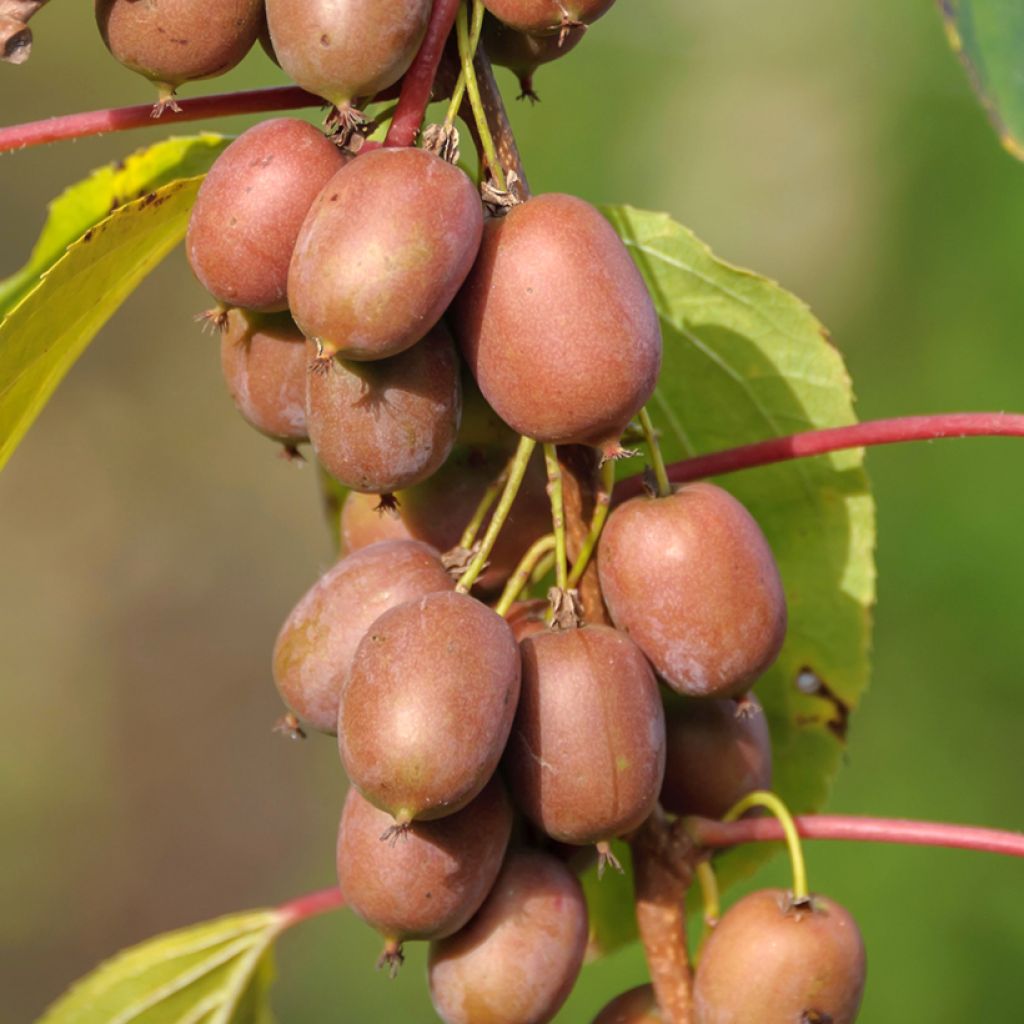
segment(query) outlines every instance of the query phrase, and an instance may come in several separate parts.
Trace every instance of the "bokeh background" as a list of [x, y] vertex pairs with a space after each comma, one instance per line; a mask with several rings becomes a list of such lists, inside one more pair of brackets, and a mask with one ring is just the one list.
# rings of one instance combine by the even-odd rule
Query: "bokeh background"
[[[289, 744], [268, 731], [280, 708], [269, 675], [269, 650], [284, 614], [331, 558], [312, 473], [287, 464], [235, 414], [220, 382], [216, 346], [191, 320], [206, 301], [178, 250], [130, 299], [71, 373], [0, 478], [0, 683], [3, 708], [0, 975], [4, 1020], [29, 1021], [73, 979], [119, 948], [160, 931], [333, 883], [333, 837], [344, 788], [333, 743]], [[538, 73], [539, 106], [515, 105], [514, 118], [534, 187], [671, 211], [728, 259], [772, 276], [810, 302], [845, 354], [856, 382], [861, 417], [962, 409], [1020, 409], [1024, 403], [1024, 168], [1002, 152], [945, 41], [933, 3], [822, 4], [816, 0], [649, 0], [618, 5], [569, 58]], [[879, 593], [873, 686], [853, 722], [849, 755], [830, 809], [1021, 827], [1024, 823], [1024, 472], [1024, 444], [979, 439], [875, 450], [868, 457], [879, 506]], [[817, 843], [808, 850], [813, 885], [849, 905], [861, 921], [870, 956], [864, 1021], [1018, 1019], [1024, 935], [1024, 870], [985, 854]], [[418, 951], [393, 985], [373, 970], [377, 938], [345, 914], [307, 923], [280, 943], [275, 1005], [282, 1021], [431, 1021]], [[53, 3], [36, 18], [36, 53], [25, 67], [0, 66], [0, 121], [9, 124], [62, 112], [148, 101], [149, 87], [110, 59], [94, 28], [91, 3]], [[0, 275], [17, 269], [41, 225], [45, 201], [90, 170], [162, 135], [154, 129], [0, 157]], [[607, 998], [646, 975], [635, 948], [587, 970], [559, 1021], [586, 1022]], [[223, 80], [185, 89], [185, 95], [280, 82], [280, 73], [258, 51]], [[779, 859], [757, 881], [785, 881]]]

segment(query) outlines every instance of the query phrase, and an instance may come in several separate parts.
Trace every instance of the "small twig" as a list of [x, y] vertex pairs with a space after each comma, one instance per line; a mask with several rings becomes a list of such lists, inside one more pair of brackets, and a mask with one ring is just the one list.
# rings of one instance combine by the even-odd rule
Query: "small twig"
[[336, 886], [302, 895], [278, 906], [277, 910], [282, 919], [282, 927], [286, 928], [319, 915], [344, 908], [346, 904], [340, 889]]
[[648, 449], [657, 486], [658, 497], [665, 497], [671, 494], [671, 485], [667, 476], [665, 463], [660, 449], [660, 445], [649, 413], [646, 408], [642, 408], [639, 413], [639, 419]]
[[566, 527], [563, 494], [562, 474], [554, 444], [544, 444], [543, 449], [548, 480], [547, 488], [551, 506], [553, 532], [555, 540], [555, 558], [556, 586], [564, 592], [568, 587], [567, 551], [566, 546]]
[[507, 186], [505, 172], [500, 162], [486, 113], [482, 101], [474, 64], [474, 58], [469, 29], [466, 0], [462, 1], [456, 19], [456, 28], [460, 58], [477, 133], [490, 174], [499, 188], [504, 190]]
[[555, 535], [547, 534], [536, 541], [523, 556], [515, 570], [509, 578], [498, 602], [494, 607], [495, 613], [505, 616], [526, 585], [535, 569], [544, 557], [554, 551], [556, 544]]
[[600, 467], [600, 485], [596, 488], [593, 511], [589, 529], [573, 565], [567, 585], [571, 588], [578, 584], [586, 570], [595, 551], [609, 513], [612, 492], [614, 488], [616, 465], [615, 460], [608, 460]]

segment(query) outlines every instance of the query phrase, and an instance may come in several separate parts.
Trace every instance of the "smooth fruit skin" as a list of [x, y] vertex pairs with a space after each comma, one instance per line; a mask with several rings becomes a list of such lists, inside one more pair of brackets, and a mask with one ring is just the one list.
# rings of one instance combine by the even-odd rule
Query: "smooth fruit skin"
[[484, 0], [485, 6], [494, 16], [507, 25], [522, 32], [543, 34], [560, 31], [563, 25], [579, 23], [590, 24], [605, 14], [613, 6], [614, 0]]
[[591, 1024], [663, 1024], [664, 1019], [658, 1007], [652, 984], [645, 984], [632, 989], [618, 996], [605, 1006]]
[[747, 706], [741, 711], [733, 700], [690, 700], [679, 698], [666, 704], [666, 766], [660, 801], [665, 810], [675, 814], [720, 818], [745, 795], [755, 790], [772, 789], [772, 751], [767, 722], [760, 703], [750, 694]]
[[348, 776], [368, 800], [392, 815], [399, 825], [415, 820], [433, 820], [458, 811], [476, 796], [494, 773], [507, 740], [520, 691], [520, 664], [515, 640], [503, 619], [470, 596], [451, 592], [432, 594], [392, 609], [377, 618], [360, 643], [342, 692], [338, 726], [339, 751]]
[[661, 361], [661, 335], [657, 316], [641, 276], [612, 227], [592, 205], [569, 195], [549, 194], [534, 197], [486, 225], [478, 258], [453, 307], [452, 328], [482, 393], [501, 418], [517, 432], [542, 442], [591, 444], [615, 452], [622, 430], [653, 393]]
[[504, 763], [506, 780], [520, 809], [549, 836], [562, 842], [584, 845], [614, 838], [633, 830], [653, 811], [662, 782], [665, 752], [664, 715], [656, 681], [642, 653], [628, 637], [606, 626], [590, 626], [562, 631], [550, 630], [525, 637], [520, 643], [523, 667], [520, 703]]
[[482, 205], [471, 182], [463, 172], [423, 149], [381, 148], [359, 156], [332, 178], [314, 202], [301, 229], [290, 267], [288, 289], [293, 316], [308, 337], [317, 339], [328, 353], [338, 353], [347, 359], [374, 360], [394, 355], [412, 346], [438, 322], [471, 268], [479, 247], [482, 230]]
[[226, 315], [226, 321], [221, 333], [221, 364], [223, 374], [234, 404], [245, 420], [258, 431], [290, 448], [307, 439], [305, 404], [307, 367], [306, 340], [287, 314], [263, 316], [232, 308]]
[[263, 7], [261, 0], [219, 0], [215, 3], [197, 0], [95, 0], [95, 15], [105, 45], [120, 63], [158, 84], [172, 89], [185, 82], [223, 74], [240, 62], [255, 42], [261, 26]]
[[334, 734], [337, 727], [339, 692], [362, 635], [384, 611], [428, 593], [453, 589], [454, 583], [433, 549], [414, 541], [391, 541], [377, 544], [341, 559], [303, 596], [288, 617], [278, 635], [273, 654], [273, 677], [284, 702], [303, 720], [321, 732]]
[[519, 79], [522, 91], [521, 98], [538, 99], [532, 88], [532, 76], [538, 67], [558, 59], [571, 52], [582, 39], [586, 31], [583, 26], [569, 28], [563, 37], [559, 34], [536, 35], [515, 30], [488, 14], [483, 23], [481, 40], [488, 56], [494, 64], [508, 68], [514, 72]]
[[336, 357], [325, 363], [315, 364], [315, 345], [309, 344], [310, 369], [306, 379], [307, 426], [311, 442], [322, 466], [344, 485], [363, 493], [387, 494], [423, 481], [442, 465], [455, 444], [461, 413], [461, 393], [458, 355], [447, 329], [440, 323], [417, 345], [393, 357], [371, 363], [348, 362]]
[[346, 156], [315, 127], [295, 118], [274, 118], [245, 131], [218, 157], [201, 185], [190, 219], [185, 249], [195, 276], [214, 297], [226, 305], [267, 312], [286, 310], [288, 270], [298, 233], [310, 207], [328, 180], [346, 164]]
[[354, 787], [349, 789], [339, 827], [336, 854], [339, 884], [347, 906], [389, 940], [400, 943], [410, 939], [441, 939], [460, 929], [480, 907], [499, 873], [514, 822], [511, 803], [499, 778], [495, 777], [466, 808], [441, 820], [414, 824], [391, 842], [380, 838], [393, 823], [391, 817], [365, 800]]
[[749, 894], [729, 909], [712, 932], [702, 952], [694, 983], [694, 1024], [850, 1024], [856, 1019], [865, 983], [866, 963], [863, 941], [853, 917], [837, 902], [814, 896], [814, 909], [789, 909], [789, 893], [772, 888]]
[[434, 1009], [446, 1024], [545, 1024], [554, 1017], [570, 993], [579, 972], [585, 951], [588, 931], [586, 906], [581, 886], [572, 872], [553, 856], [532, 849], [511, 852], [491, 892], [478, 913], [463, 930], [429, 947], [428, 976]]
[[266, 0], [267, 19], [274, 50], [281, 68], [299, 85], [341, 107], [357, 97], [370, 97], [398, 80], [410, 66], [424, 36], [431, 7], [431, 0]]
[[714, 484], [698, 483], [687, 485], [666, 498], [637, 497], [612, 511], [598, 546], [599, 578], [605, 602], [616, 627], [629, 633], [668, 684], [680, 694], [697, 697], [740, 696], [774, 662], [786, 636], [787, 608], [779, 571], [767, 541], [755, 520], [735, 498]]

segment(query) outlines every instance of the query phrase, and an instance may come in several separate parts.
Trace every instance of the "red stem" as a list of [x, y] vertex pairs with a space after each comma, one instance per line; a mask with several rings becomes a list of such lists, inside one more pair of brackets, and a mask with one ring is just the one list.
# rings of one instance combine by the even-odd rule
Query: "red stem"
[[335, 886], [329, 888], [308, 893], [280, 905], [277, 909], [284, 920], [283, 926], [288, 927], [324, 913], [343, 908], [346, 903], [339, 888]]
[[[975, 436], [1024, 436], [1024, 414], [981, 413], [954, 413], [868, 421], [848, 426], [811, 431], [767, 440], [694, 457], [667, 466], [669, 480], [679, 483], [744, 469], [753, 468], [800, 457], [819, 455], [840, 450], [909, 441]], [[641, 492], [644, 486], [642, 476], [636, 475], [620, 482], [615, 489], [616, 504]]]
[[55, 117], [40, 121], [0, 128], [0, 153], [62, 141], [143, 127], [164, 127], [168, 125], [210, 118], [286, 110], [326, 105], [323, 99], [294, 86], [284, 86], [178, 100], [181, 111], [165, 110], [160, 118], [152, 118], [153, 104], [148, 104], [79, 113]]
[[429, 23], [423, 42], [417, 55], [403, 79], [397, 108], [384, 143], [385, 147], [400, 147], [412, 145], [423, 121], [438, 68], [459, 7], [459, 0], [434, 0]]
[[[997, 853], [1024, 858], [1024, 834], [979, 827], [899, 819], [830, 815], [809, 815], [794, 818], [800, 836], [810, 839], [861, 841], [932, 846]], [[747, 818], [728, 823], [694, 817], [687, 820], [687, 832], [696, 844], [708, 848], [723, 848], [750, 842], [783, 840], [783, 829], [777, 820], [770, 818]]]

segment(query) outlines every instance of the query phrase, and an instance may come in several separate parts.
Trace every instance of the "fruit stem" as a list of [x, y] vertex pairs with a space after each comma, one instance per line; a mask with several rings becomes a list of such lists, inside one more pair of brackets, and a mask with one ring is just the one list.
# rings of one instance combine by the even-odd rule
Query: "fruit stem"
[[555, 541], [555, 559], [556, 585], [560, 590], [568, 589], [568, 577], [564, 502], [562, 474], [555, 445], [544, 443], [543, 449], [548, 480], [547, 488], [551, 505], [553, 530]]
[[400, 147], [412, 145], [421, 127], [431, 96], [432, 89], [448, 37], [454, 24], [460, 0], [434, 0], [425, 36], [413, 63], [403, 77], [397, 110], [384, 142], [384, 147]]
[[483, 570], [500, 532], [507, 518], [526, 472], [531, 456], [536, 445], [535, 441], [526, 437], [521, 437], [515, 455], [509, 464], [508, 477], [499, 502], [479, 548], [456, 587], [457, 592], [467, 593]]
[[720, 916], [720, 898], [717, 877], [709, 860], [701, 860], [696, 864], [695, 871], [696, 878], [700, 885], [702, 894], [704, 935], [701, 942], [717, 924]]
[[[690, 458], [671, 464], [667, 467], [668, 479], [680, 483], [740, 470], [758, 467], [797, 458], [820, 455], [842, 450], [911, 441], [982, 436], [1003, 436], [1024, 437], [1024, 414], [981, 412], [970, 412], [904, 417], [867, 421], [849, 426], [821, 429], [771, 439]], [[643, 477], [639, 474], [620, 482], [614, 497], [615, 505], [643, 491]]]
[[481, 527], [488, 513], [501, 492], [507, 481], [511, 464], [511, 459], [509, 464], [493, 482], [488, 486], [480, 500], [460, 539], [459, 546], [467, 551], [471, 550]]
[[806, 903], [809, 898], [809, 893], [805, 863], [799, 836], [792, 816], [785, 804], [776, 794], [766, 790], [755, 790], [743, 797], [723, 816], [722, 821], [726, 823], [735, 821], [751, 808], [760, 807], [767, 809], [777, 818], [782, 830], [787, 844], [793, 872], [793, 898], [796, 903]]
[[568, 585], [571, 589], [578, 584], [587, 568], [598, 543], [609, 512], [612, 492], [614, 488], [616, 469], [616, 460], [608, 460], [600, 468], [600, 484], [594, 496], [594, 507], [588, 532], [579, 551], [568, 580]]
[[[445, 124], [451, 126], [461, 107], [466, 90], [466, 75], [464, 69], [460, 69], [445, 119]], [[473, 15], [470, 30], [470, 45], [475, 57], [479, 42], [485, 9], [483, 3], [475, 2], [473, 9]]]
[[655, 429], [649, 413], [644, 406], [639, 413], [639, 419], [649, 452], [657, 485], [657, 492], [659, 497], [668, 497], [671, 493], [671, 487]]
[[[903, 819], [834, 815], [804, 815], [793, 819], [797, 833], [807, 839], [858, 841], [930, 846], [995, 853], [1024, 858], [1024, 834], [989, 828]], [[749, 842], [776, 841], [785, 837], [780, 823], [768, 818], [753, 818], [728, 823], [699, 817], [685, 818], [686, 831], [698, 846], [709, 849], [730, 847]]]
[[[465, 0], [460, 5], [456, 21], [459, 53], [475, 123], [488, 168], [498, 187], [503, 190], [507, 187], [505, 174], [498, 160], [496, 149], [482, 102], [473, 61], [474, 56], [469, 35], [467, 4]], [[473, 1], [480, 5], [480, 0]]]
[[501, 616], [506, 616], [511, 606], [517, 599], [529, 580], [534, 570], [543, 557], [555, 549], [556, 539], [554, 534], [547, 534], [536, 541], [524, 554], [506, 585], [494, 609]]
[[345, 900], [339, 888], [335, 886], [302, 895], [280, 905], [276, 908], [281, 920], [282, 930], [313, 917], [346, 907]]
[[551, 572], [554, 566], [555, 556], [553, 548], [550, 552], [539, 561], [534, 569], [530, 579], [531, 584], [537, 584], [546, 576]]
[[158, 120], [152, 117], [153, 105], [147, 104], [77, 113], [0, 128], [0, 153], [69, 140], [136, 128], [151, 127], [229, 116], [287, 110], [326, 105], [323, 99], [294, 86], [282, 86], [178, 100], [178, 110], [166, 109]]

